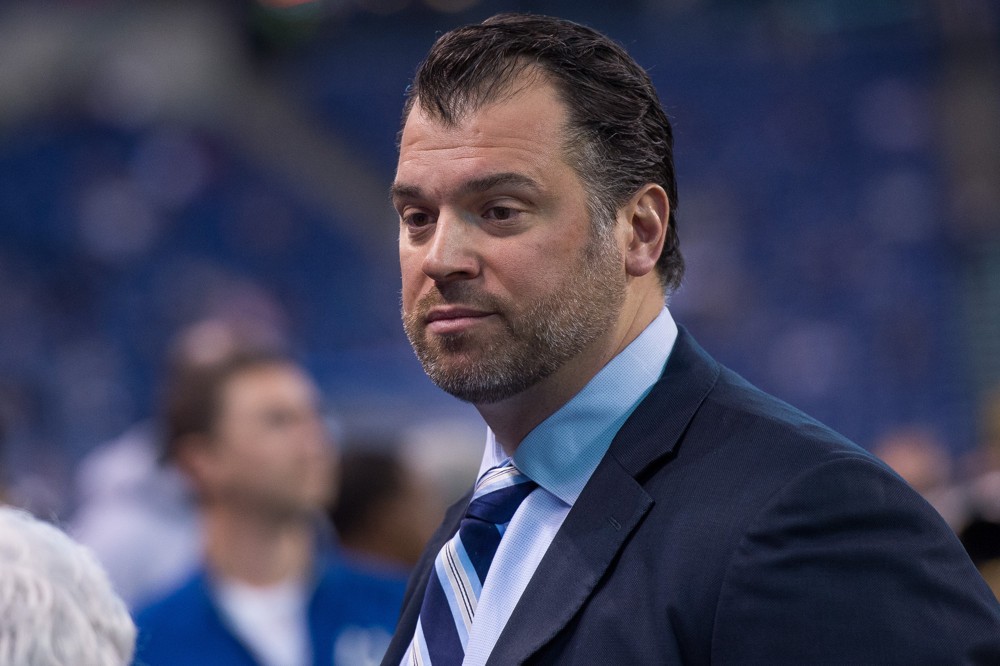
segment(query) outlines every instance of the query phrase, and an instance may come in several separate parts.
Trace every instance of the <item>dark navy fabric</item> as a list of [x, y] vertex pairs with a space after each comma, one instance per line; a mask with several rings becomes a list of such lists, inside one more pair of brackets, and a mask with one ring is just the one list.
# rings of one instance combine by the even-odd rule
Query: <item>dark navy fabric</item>
[[[662, 377], [624, 425], [561, 527], [501, 634], [488, 664], [1000, 664], [1000, 606], [945, 522], [917, 493], [872, 455], [801, 412], [760, 391], [710, 358], [682, 328]], [[411, 577], [398, 630], [382, 664], [397, 666], [414, 627], [435, 552], [456, 531], [464, 506], [454, 506]]]

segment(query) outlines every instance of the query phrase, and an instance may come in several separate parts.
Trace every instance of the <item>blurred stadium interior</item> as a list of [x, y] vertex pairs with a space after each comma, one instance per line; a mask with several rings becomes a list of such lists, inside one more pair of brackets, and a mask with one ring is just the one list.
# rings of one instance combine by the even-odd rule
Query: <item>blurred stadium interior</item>
[[689, 271], [671, 309], [711, 353], [753, 381], [869, 447], [891, 429], [918, 424], [936, 432], [956, 458], [977, 447], [979, 404], [1000, 379], [1000, 6], [988, 0], [623, 0], [618, 2], [426, 0], [0, 2], [0, 400], [6, 481], [56, 514], [73, 510], [68, 481], [83, 454], [153, 413], [166, 342], [183, 325], [211, 315], [253, 320], [285, 337], [317, 378], [344, 430], [388, 431], [442, 418], [473, 421], [475, 412], [432, 387], [412, 355], [398, 320], [397, 222], [388, 200], [403, 91], [419, 59], [441, 31], [506, 9], [550, 13], [587, 23], [617, 38], [648, 69], [675, 124], [680, 236]]

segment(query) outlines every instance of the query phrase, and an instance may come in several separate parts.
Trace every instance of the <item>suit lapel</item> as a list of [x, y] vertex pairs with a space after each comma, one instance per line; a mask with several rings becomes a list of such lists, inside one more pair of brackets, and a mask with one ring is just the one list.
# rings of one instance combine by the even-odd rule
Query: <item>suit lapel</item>
[[567, 624], [587, 599], [629, 536], [652, 505], [652, 500], [636, 481], [617, 465], [601, 463], [557, 534], [516, 606], [487, 663], [501, 665], [521, 663], [546, 643]]
[[523, 663], [563, 629], [589, 598], [619, 552], [654, 503], [638, 481], [647, 469], [674, 454], [690, 421], [718, 379], [720, 368], [694, 341], [682, 327], [663, 375], [625, 423], [565, 520], [516, 606], [487, 663], [498, 665]]

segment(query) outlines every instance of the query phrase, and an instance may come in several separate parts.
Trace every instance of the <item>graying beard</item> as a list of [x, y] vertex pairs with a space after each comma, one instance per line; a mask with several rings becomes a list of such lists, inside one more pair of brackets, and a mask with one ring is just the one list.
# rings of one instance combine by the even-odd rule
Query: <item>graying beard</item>
[[[551, 303], [545, 302], [537, 306], [524, 317], [524, 321], [538, 321], [543, 327], [533, 332], [531, 340], [516, 351], [529, 350], [533, 353], [518, 353], [475, 364], [456, 372], [450, 372], [434, 360], [431, 352], [421, 359], [427, 373], [440, 388], [460, 399], [475, 404], [489, 404], [499, 402], [518, 394], [550, 376], [597, 338], [611, 325], [611, 318], [606, 316], [599, 327], [596, 322], [551, 317]], [[595, 242], [587, 247], [585, 281], [595, 282], [596, 265], [600, 265], [599, 250], [592, 246], [601, 244]], [[565, 313], [580, 313], [588, 310], [580, 294], [574, 293], [570, 302], [565, 302], [560, 308]], [[445, 341], [445, 349], [451, 346], [453, 352], [462, 348], [462, 337], [455, 337], [451, 344]], [[491, 345], [494, 349], [483, 350], [486, 358], [498, 352], [497, 345]], [[519, 331], [514, 330], [514, 338], [520, 340]]]

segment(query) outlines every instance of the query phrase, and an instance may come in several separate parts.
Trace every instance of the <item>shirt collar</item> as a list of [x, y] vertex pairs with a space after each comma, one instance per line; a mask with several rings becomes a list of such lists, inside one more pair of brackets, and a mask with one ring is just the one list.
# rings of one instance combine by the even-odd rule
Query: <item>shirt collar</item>
[[[677, 336], [677, 327], [665, 306], [658, 316], [623, 350], [598, 372], [578, 394], [529, 433], [520, 444], [513, 457], [514, 463], [523, 473], [564, 502], [572, 506], [608, 449], [617, 432], [661, 375]], [[489, 428], [480, 476], [488, 469], [502, 463], [507, 456]]]

